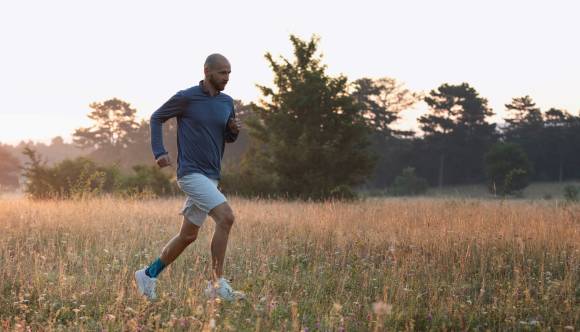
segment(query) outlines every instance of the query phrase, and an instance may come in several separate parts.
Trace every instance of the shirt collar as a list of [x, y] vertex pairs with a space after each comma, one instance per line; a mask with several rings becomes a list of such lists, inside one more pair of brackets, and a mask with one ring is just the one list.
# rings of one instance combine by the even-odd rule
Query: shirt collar
[[[210, 95], [210, 93], [208, 89], [204, 86], [204, 80], [202, 80], [199, 82], [199, 86], [200, 86], [203, 93], [207, 95]], [[222, 92], [218, 91], [217, 92], [216, 96], [220, 94]]]

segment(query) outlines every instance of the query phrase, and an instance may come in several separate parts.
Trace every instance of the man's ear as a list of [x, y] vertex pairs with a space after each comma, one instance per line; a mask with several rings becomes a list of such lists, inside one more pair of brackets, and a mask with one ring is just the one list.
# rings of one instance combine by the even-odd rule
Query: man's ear
[[206, 64], [204, 67], [204, 73], [206, 77], [209, 73], [209, 68]]

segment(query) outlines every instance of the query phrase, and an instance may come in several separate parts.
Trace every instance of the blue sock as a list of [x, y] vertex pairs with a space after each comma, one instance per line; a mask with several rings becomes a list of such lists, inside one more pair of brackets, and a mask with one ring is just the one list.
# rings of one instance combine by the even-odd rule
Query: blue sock
[[163, 270], [166, 266], [158, 257], [145, 271], [146, 275], [152, 278], [157, 278], [157, 277]]

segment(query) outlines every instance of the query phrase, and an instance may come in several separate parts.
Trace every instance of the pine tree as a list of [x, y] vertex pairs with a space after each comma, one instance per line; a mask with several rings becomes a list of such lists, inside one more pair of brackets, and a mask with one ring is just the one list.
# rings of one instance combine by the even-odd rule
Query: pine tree
[[368, 150], [368, 138], [369, 130], [365, 125], [364, 120], [348, 90], [347, 78], [343, 76], [331, 77], [325, 73], [326, 66], [321, 63], [321, 56], [317, 56], [318, 38], [314, 37], [309, 41], [304, 41], [295, 36], [291, 36], [295, 58], [291, 60], [283, 58], [276, 62], [268, 52], [265, 56], [274, 73], [275, 88], [259, 86], [264, 97], [256, 108], [258, 119], [248, 124], [258, 147], [252, 150], [254, 154], [249, 167], [263, 170], [265, 176], [276, 180], [275, 187], [280, 194], [292, 197], [320, 199], [328, 197], [337, 192], [344, 193], [344, 189], [357, 184], [364, 180], [372, 170], [373, 160]]
[[[429, 113], [419, 118], [420, 127], [425, 134], [424, 144], [428, 145], [430, 153], [438, 155], [428, 164], [433, 165], [438, 165], [437, 182], [440, 187], [446, 182], [453, 183], [463, 183], [478, 182], [484, 178], [483, 159], [485, 153], [489, 147], [495, 140], [495, 124], [488, 123], [488, 118], [494, 114], [488, 106], [487, 100], [479, 96], [478, 92], [466, 83], [458, 85], [443, 84], [424, 98], [430, 109]], [[448, 178], [445, 182], [446, 175]]]

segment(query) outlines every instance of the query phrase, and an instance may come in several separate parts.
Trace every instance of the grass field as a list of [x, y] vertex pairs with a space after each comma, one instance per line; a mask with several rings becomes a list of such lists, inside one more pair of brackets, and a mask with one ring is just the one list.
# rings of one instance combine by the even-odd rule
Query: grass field
[[202, 294], [209, 274], [209, 242], [214, 222], [208, 220], [197, 241], [160, 276], [159, 301], [150, 303], [138, 296], [134, 287], [133, 272], [157, 257], [162, 246], [179, 228], [181, 199], [140, 201], [134, 200], [96, 199], [83, 201], [35, 202], [19, 198], [0, 200], [0, 321], [2, 330], [139, 330], [300, 331], [471, 330], [578, 330], [580, 326], [580, 204], [565, 204], [557, 201], [531, 202], [523, 201], [428, 199], [381, 199], [350, 203], [303, 203], [231, 199], [238, 217], [230, 238], [226, 270], [235, 287], [248, 293], [247, 301], [228, 303], [207, 301]]

